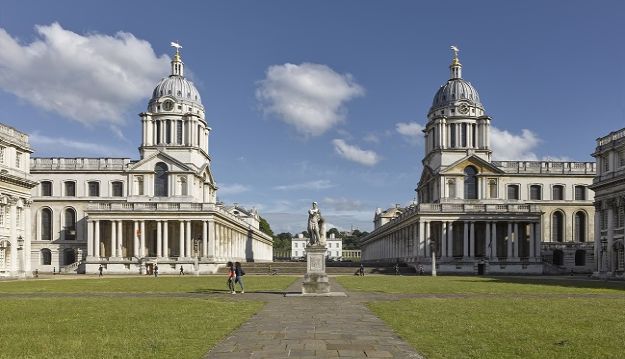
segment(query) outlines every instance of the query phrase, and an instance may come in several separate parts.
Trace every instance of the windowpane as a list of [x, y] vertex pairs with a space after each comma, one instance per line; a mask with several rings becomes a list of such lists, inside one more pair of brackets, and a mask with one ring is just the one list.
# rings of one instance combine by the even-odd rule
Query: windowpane
[[88, 188], [89, 196], [95, 197], [99, 197], [100, 195], [99, 186], [99, 182], [95, 182], [93, 181], [88, 183]]
[[65, 196], [68, 196], [73, 197], [76, 195], [75, 186], [75, 182], [65, 182]]
[[575, 200], [585, 200], [585, 187], [583, 186], [575, 186]]
[[41, 196], [52, 196], [52, 183], [48, 181], [43, 181], [45, 182], [41, 182]]
[[563, 194], [564, 190], [563, 186], [559, 185], [555, 185], [554, 187], [553, 185], [553, 200], [563, 200]]
[[112, 185], [112, 196], [115, 197], [122, 197], [123, 195], [123, 183], [121, 182], [113, 182]]
[[585, 213], [581, 212], [577, 212], [575, 215], [575, 237], [576, 241], [581, 242], [585, 242], [586, 240], [586, 218]]
[[137, 176], [137, 195], [144, 195], [144, 180], [143, 176]]
[[465, 175], [464, 180], [465, 199], [478, 199], [478, 191], [477, 170], [472, 166], [467, 166], [464, 171]]
[[176, 129], [177, 144], [182, 144], [183, 134], [183, 122], [181, 121], [176, 121], [177, 131]]
[[52, 214], [50, 209], [46, 208], [44, 208], [41, 212], [41, 240], [48, 241], [52, 240]]
[[51, 265], [51, 251], [48, 249], [42, 249], [41, 252], [42, 265]]
[[66, 240], [76, 240], [76, 214], [74, 210], [69, 208], [64, 211], [64, 226], [65, 236], [64, 236]]
[[539, 185], [531, 185], [530, 188], [530, 199], [533, 200], [541, 200], [542, 198], [541, 190], [541, 186]]
[[497, 198], [497, 181], [493, 179], [489, 181], [489, 188], [490, 198]]
[[167, 174], [168, 168], [165, 163], [160, 162], [156, 164], [155, 168], [154, 191], [155, 191], [154, 195], [160, 197], [164, 197], [168, 196], [168, 172]]
[[518, 200], [519, 198], [519, 186], [517, 185], [508, 185], [508, 199], [514, 200]]
[[552, 241], [555, 242], [563, 242], [563, 214], [560, 212], [555, 212], [552, 217]]

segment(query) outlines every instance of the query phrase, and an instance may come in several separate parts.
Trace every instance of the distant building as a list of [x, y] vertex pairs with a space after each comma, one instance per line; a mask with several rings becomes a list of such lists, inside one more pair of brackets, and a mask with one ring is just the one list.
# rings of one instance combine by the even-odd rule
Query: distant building
[[594, 202], [595, 208], [595, 224], [596, 252], [598, 273], [603, 276], [610, 276], [625, 277], [625, 250], [624, 242], [625, 220], [625, 128], [624, 128], [597, 139], [596, 151], [592, 154], [596, 159], [599, 167], [598, 172], [591, 187], [595, 192]]
[[[300, 233], [296, 237], [292, 238], [291, 249], [291, 258], [293, 259], [306, 258], [306, 253], [305, 249], [309, 241], [310, 240]], [[336, 238], [332, 232], [326, 240], [327, 251], [326, 252], [326, 257], [330, 259], [337, 259], [342, 257], [342, 238]]]

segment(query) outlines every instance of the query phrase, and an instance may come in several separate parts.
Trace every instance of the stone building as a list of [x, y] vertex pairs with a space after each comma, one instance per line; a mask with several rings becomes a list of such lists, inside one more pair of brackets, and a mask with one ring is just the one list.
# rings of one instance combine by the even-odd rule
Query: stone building
[[624, 128], [597, 139], [597, 148], [593, 154], [597, 161], [599, 169], [591, 187], [595, 192], [595, 236], [597, 240], [596, 253], [598, 274], [603, 277], [608, 276], [625, 277], [625, 250], [624, 245], [625, 215], [625, 128]]
[[514, 161], [492, 161], [490, 125], [492, 120], [487, 114], [476, 89], [462, 77], [462, 67], [456, 52], [450, 66], [450, 78], [437, 92], [427, 116], [428, 121], [424, 131], [425, 152], [422, 175], [417, 186], [418, 203], [406, 208], [392, 208], [385, 211], [377, 210], [374, 220], [374, 231], [361, 240], [362, 262], [403, 262], [416, 266], [420, 264], [430, 269], [433, 252], [437, 257], [438, 271], [453, 273], [514, 273], [537, 274], [545, 272], [590, 272], [594, 262], [592, 226], [594, 221], [593, 193], [588, 189], [596, 170], [594, 162]]
[[31, 190], [37, 183], [30, 177], [28, 163], [32, 151], [26, 134], [22, 133], [11, 127], [0, 124], [0, 277], [7, 277], [30, 276], [32, 271], [28, 260], [31, 244], [29, 240], [31, 233], [30, 223], [31, 203]]
[[[342, 258], [343, 254], [342, 243], [342, 239], [335, 237], [334, 233], [330, 233], [329, 237], [326, 240], [326, 248], [327, 246], [326, 257], [329, 259], [337, 259]], [[300, 233], [296, 237], [292, 238], [291, 249], [291, 259], [298, 259], [306, 257], [306, 253], [305, 248], [309, 241], [310, 240]]]
[[33, 189], [31, 266], [42, 271], [62, 270], [95, 273], [101, 264], [108, 273], [149, 273], [158, 263], [160, 273], [177, 272], [182, 265], [185, 270], [206, 273], [214, 272], [219, 265], [229, 260], [272, 261], [272, 238], [259, 231], [259, 217], [257, 213], [236, 207], [226, 207], [216, 201], [217, 186], [211, 168], [211, 157], [209, 151], [209, 127], [199, 93], [193, 84], [184, 77], [184, 65], [177, 50], [171, 62], [171, 74], [156, 85], [145, 112], [141, 113], [142, 138], [138, 161], [127, 158], [32, 158], [29, 169], [39, 185]]

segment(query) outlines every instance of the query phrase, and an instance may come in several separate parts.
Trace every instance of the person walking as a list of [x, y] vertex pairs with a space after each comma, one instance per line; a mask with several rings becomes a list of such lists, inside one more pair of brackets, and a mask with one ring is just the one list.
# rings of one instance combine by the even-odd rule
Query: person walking
[[360, 276], [364, 276], [364, 266], [361, 262], [359, 270], [359, 274]]
[[394, 268], [395, 270], [395, 275], [400, 275], [400, 272], [399, 265], [400, 264], [396, 263]]
[[418, 269], [419, 275], [423, 275], [424, 273], [424, 269], [422, 264], [419, 264]]
[[99, 277], [102, 277], [103, 275], [103, 266], [101, 265], [100, 264], [98, 269], [99, 275]]
[[179, 275], [184, 275], [185, 273], [184, 274], [184, 270], [183, 266], [180, 266], [180, 270]]
[[[235, 262], [235, 271], [234, 269], [235, 275], [235, 282], [233, 283], [239, 283], [239, 284], [241, 288], [241, 294], [245, 293], [244, 290], [244, 286], [242, 280], [242, 276], [245, 275], [245, 271], [242, 269], [241, 264], [240, 262]], [[235, 285], [233, 284], [233, 290]]]
[[154, 274], [154, 277], [158, 277], [158, 266], [156, 263], [153, 270]]
[[236, 294], [234, 287], [235, 273], [235, 269], [233, 264], [230, 260], [227, 264], [228, 275], [227, 282], [228, 288], [231, 294]]

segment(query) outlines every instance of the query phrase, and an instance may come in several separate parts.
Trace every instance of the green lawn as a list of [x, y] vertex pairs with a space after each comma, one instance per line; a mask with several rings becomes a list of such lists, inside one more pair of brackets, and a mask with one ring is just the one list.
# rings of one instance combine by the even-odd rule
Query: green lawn
[[[105, 292], [142, 293], [159, 292], [172, 292], [201, 293], [225, 291], [227, 287], [225, 276], [204, 276], [162, 277], [156, 278], [147, 276], [137, 277], [118, 277], [107, 276], [100, 278], [74, 279], [42, 279], [23, 281], [10, 281], [0, 282], [0, 293], [72, 293]], [[288, 287], [297, 278], [288, 276], [244, 276], [244, 283], [246, 292], [263, 291], [281, 291]]]
[[0, 358], [200, 358], [223, 337], [239, 326], [262, 307], [263, 303], [255, 302], [168, 298], [58, 298], [1, 299], [0, 303], [3, 313], [3, 319], [0, 323]]
[[[336, 278], [347, 290], [403, 294], [440, 294], [440, 298], [420, 298], [372, 302], [368, 303], [369, 308], [392, 327], [405, 340], [429, 359], [446, 358], [625, 358], [625, 283], [595, 281], [566, 278], [554, 279], [547, 278], [493, 277], [370, 276], [362, 277], [345, 276]], [[445, 297], [446, 294], [462, 296]]]

